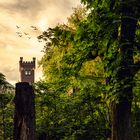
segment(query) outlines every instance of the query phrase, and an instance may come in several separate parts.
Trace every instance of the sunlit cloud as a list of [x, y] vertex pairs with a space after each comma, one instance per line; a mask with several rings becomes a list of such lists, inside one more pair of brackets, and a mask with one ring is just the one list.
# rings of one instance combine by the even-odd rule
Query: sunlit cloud
[[42, 32], [46, 30], [48, 28], [47, 19], [46, 18], [42, 18], [38, 21], [37, 25]]
[[[19, 58], [22, 56], [26, 60], [32, 60], [32, 57], [36, 57], [38, 62], [40, 60], [43, 54], [42, 54], [41, 50], [42, 50], [44, 46], [43, 42], [38, 42], [37, 37], [39, 35], [45, 30], [49, 27], [51, 27], [55, 26], [59, 23], [65, 23], [67, 19], [67, 18], [72, 12], [72, 7], [76, 7], [79, 3], [80, 5], [80, 0], [46, 0], [0, 0], [0, 55], [0, 72], [1, 72], [5, 75], [9, 82], [15, 83], [15, 82], [19, 81], [19, 70], [18, 66]], [[40, 79], [42, 75], [41, 68], [36, 67], [36, 80]], [[37, 29], [36, 31], [32, 26], [36, 27]]]

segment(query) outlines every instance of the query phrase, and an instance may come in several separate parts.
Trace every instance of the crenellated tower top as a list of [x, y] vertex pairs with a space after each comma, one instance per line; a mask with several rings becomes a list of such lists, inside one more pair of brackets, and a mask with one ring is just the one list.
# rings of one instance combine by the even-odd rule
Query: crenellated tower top
[[35, 75], [34, 77], [35, 71], [35, 63], [36, 59], [34, 56], [32, 61], [23, 61], [23, 57], [20, 57], [19, 65], [20, 77], [21, 82], [27, 82], [32, 84], [33, 82], [34, 84]]

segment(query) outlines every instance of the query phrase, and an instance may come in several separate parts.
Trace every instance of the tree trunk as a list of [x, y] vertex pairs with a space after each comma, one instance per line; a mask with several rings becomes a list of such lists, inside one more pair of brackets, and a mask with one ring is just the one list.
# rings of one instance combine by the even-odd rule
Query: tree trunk
[[34, 96], [35, 98], [34, 92], [32, 86], [25, 82], [21, 82], [16, 84], [16, 93], [14, 101], [15, 103], [14, 123], [14, 140], [35, 140], [35, 111]]
[[133, 44], [135, 36], [136, 27], [137, 23], [137, 18], [136, 20], [135, 12], [134, 2], [129, 0], [125, 0], [122, 4], [122, 15], [121, 24], [120, 43], [120, 52], [119, 57], [121, 58], [120, 63], [117, 69], [118, 69], [116, 73], [116, 83], [119, 84], [119, 88], [117, 88], [115, 89], [118, 99], [117, 97], [117, 102], [113, 103], [112, 110], [113, 108], [112, 115], [112, 140], [133, 140], [131, 124], [131, 104], [133, 96], [132, 90], [133, 86], [132, 82], [133, 80], [134, 75], [131, 70], [134, 65], [133, 54]]

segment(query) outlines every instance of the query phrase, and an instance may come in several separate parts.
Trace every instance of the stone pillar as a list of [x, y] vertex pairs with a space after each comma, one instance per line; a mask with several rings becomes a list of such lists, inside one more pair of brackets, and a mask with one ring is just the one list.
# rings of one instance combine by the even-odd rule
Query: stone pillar
[[30, 83], [25, 82], [21, 82], [16, 84], [15, 98], [14, 100], [15, 104], [14, 121], [14, 140], [34, 140], [36, 139], [35, 136], [35, 103], [34, 99], [35, 97], [34, 91], [31, 85], [28, 84]]

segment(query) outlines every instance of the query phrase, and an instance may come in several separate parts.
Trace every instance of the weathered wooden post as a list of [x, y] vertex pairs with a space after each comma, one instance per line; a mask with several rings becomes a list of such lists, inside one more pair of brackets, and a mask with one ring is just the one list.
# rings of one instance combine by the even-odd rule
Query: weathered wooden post
[[14, 121], [14, 140], [33, 140], [37, 139], [35, 137], [35, 104], [34, 100], [35, 96], [34, 91], [31, 85], [27, 82], [21, 82], [16, 84], [15, 98], [14, 100], [15, 104]]

